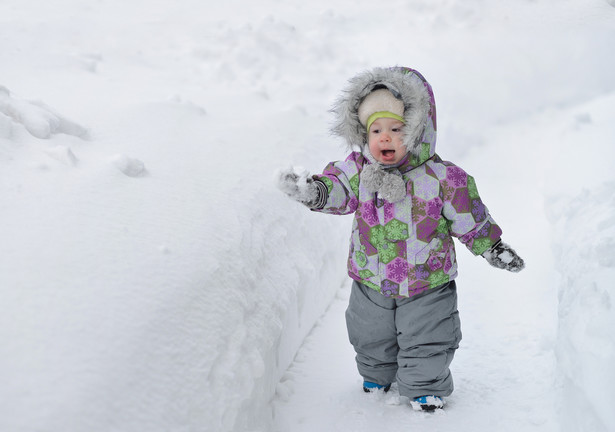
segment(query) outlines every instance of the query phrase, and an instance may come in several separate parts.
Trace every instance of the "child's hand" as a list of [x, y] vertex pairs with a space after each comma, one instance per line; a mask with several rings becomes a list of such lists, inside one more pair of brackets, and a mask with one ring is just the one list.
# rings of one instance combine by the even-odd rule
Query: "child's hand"
[[500, 241], [489, 250], [483, 253], [482, 255], [492, 266], [514, 272], [520, 272], [525, 266], [523, 259], [517, 255], [515, 251], [507, 244], [501, 241]]
[[276, 184], [279, 189], [293, 199], [302, 203], [311, 208], [318, 207], [320, 195], [318, 184], [314, 181], [306, 170], [297, 167], [281, 170], [276, 173]]

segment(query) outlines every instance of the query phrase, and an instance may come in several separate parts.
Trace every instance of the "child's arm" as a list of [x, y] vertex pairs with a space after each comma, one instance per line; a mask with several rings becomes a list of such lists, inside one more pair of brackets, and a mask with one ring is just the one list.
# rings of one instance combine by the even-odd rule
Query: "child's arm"
[[325, 169], [322, 174], [311, 176], [303, 169], [299, 174], [292, 169], [281, 171], [278, 176], [278, 187], [290, 197], [308, 206], [311, 210], [330, 214], [341, 215], [354, 213], [358, 207], [358, 198], [359, 172], [364, 162], [359, 153], [352, 153], [345, 161], [331, 162]]
[[483, 256], [490, 265], [513, 272], [518, 272], [524, 268], [524, 262], [509, 245], [501, 241], [502, 230], [493, 219], [480, 198], [473, 178], [460, 168], [446, 162], [447, 168], [447, 177], [442, 183], [444, 190], [444, 198], [443, 215], [450, 221], [449, 228], [451, 234], [459, 238], [473, 254]]

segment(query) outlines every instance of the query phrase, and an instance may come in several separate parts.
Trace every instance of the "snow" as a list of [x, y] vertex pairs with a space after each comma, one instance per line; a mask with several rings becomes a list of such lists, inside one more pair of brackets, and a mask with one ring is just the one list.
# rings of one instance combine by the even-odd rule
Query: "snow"
[[303, 167], [297, 166], [289, 168], [277, 170], [275, 174], [275, 180], [276, 186], [294, 200], [304, 203], [312, 203], [317, 202], [318, 196], [317, 187], [311, 182], [311, 173]]
[[[574, 244], [588, 246], [581, 248], [570, 248], [560, 242], [555, 244], [557, 259], [561, 266], [570, 270], [564, 272], [565, 278], [560, 284], [558, 344], [556, 348], [564, 386], [563, 399], [564, 414], [567, 421], [572, 425], [571, 430], [609, 430], [615, 423], [615, 415], [611, 407], [610, 391], [604, 386], [615, 381], [615, 374], [611, 362], [615, 355], [615, 342], [611, 331], [615, 324], [615, 314], [613, 310], [614, 297], [610, 288], [610, 282], [615, 274], [615, 264], [613, 252], [615, 244], [615, 221], [612, 209], [615, 204], [615, 182], [602, 184], [594, 190], [582, 193], [566, 205], [568, 218], [554, 217], [557, 233], [568, 236]], [[586, 411], [588, 415], [578, 416], [569, 414], [579, 409]], [[594, 220], [587, 226], [587, 213], [592, 215]]]
[[[393, 0], [385, 6], [371, 2], [228, 1], [209, 5], [193, 0], [147, 2], [5, 0], [0, 5], [0, 337], [0, 431], [238, 431], [365, 430], [384, 427], [450, 430], [462, 423], [472, 430], [608, 431], [615, 428], [613, 363], [615, 352], [613, 293], [615, 197], [614, 192], [615, 84], [612, 79], [615, 14], [614, 2], [599, 0], [521, 1], [513, 5], [481, 0]], [[342, 317], [349, 292], [345, 264], [351, 218], [314, 214], [275, 189], [274, 172], [298, 164], [313, 172], [346, 155], [343, 144], [329, 135], [329, 109], [346, 79], [365, 68], [396, 64], [418, 68], [432, 84], [438, 105], [438, 152], [475, 176], [481, 195], [504, 230], [504, 238], [527, 262], [521, 274], [503, 273], [460, 249], [459, 303], [464, 339], [452, 365], [457, 388], [442, 411], [432, 414], [413, 412], [393, 388], [388, 394], [363, 394]]]

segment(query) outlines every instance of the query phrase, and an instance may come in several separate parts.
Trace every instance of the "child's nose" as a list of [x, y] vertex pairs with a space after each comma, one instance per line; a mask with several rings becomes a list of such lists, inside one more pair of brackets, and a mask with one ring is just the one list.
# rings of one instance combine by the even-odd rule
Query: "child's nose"
[[391, 140], [390, 136], [387, 132], [383, 132], [381, 135], [381, 141], [385, 142], [389, 142]]

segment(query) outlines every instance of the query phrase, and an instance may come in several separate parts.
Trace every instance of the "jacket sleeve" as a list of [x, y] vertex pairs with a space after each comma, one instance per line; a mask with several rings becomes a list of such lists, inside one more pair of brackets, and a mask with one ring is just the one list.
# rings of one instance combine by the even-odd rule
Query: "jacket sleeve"
[[502, 233], [501, 229], [492, 218], [480, 197], [473, 177], [460, 168], [449, 162], [445, 162], [446, 168], [446, 178], [441, 181], [443, 200], [443, 208], [442, 213], [449, 223], [449, 232], [456, 237], [475, 255], [480, 255], [491, 248], [500, 240]]
[[358, 194], [359, 174], [361, 162], [357, 157], [357, 153], [353, 153], [344, 161], [333, 162], [327, 165], [322, 174], [314, 175], [313, 178], [323, 183], [326, 187], [327, 195], [325, 205], [321, 208], [312, 208], [313, 211], [321, 212], [331, 214], [341, 215], [354, 213], [358, 207]]

